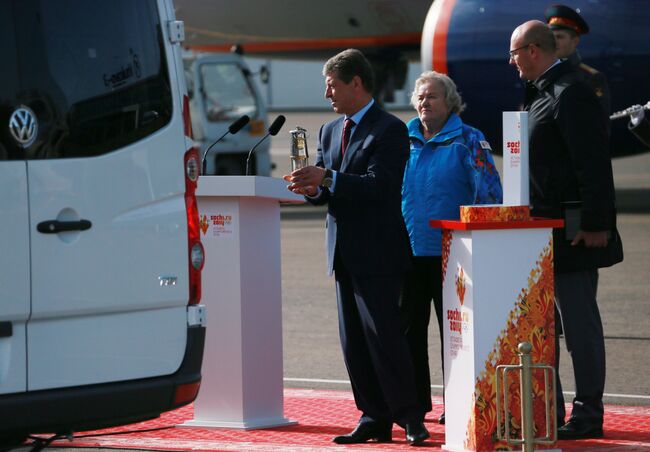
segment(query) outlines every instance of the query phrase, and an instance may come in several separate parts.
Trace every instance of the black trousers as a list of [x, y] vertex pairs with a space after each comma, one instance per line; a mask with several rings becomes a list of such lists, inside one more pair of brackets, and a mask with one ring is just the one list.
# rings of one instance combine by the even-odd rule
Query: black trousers
[[440, 348], [441, 363], [444, 373], [444, 365], [442, 295], [442, 279], [441, 256], [415, 256], [413, 260], [413, 265], [411, 269], [406, 275], [404, 285], [400, 299], [400, 308], [403, 330], [407, 339], [414, 367], [418, 401], [425, 412], [432, 411], [431, 396], [431, 388], [428, 349], [428, 329], [430, 317], [432, 299], [436, 314], [441, 341]]
[[[555, 274], [555, 303], [559, 314], [567, 348], [572, 360], [576, 390], [571, 417], [602, 423], [604, 410], [602, 399], [604, 391], [606, 368], [603, 328], [597, 303], [598, 269]], [[560, 423], [565, 417], [564, 399], [558, 372], [557, 375], [557, 418]], [[559, 366], [559, 341], [556, 334], [556, 372]]]
[[402, 426], [411, 422], [422, 422], [424, 414], [417, 402], [415, 390], [413, 369], [407, 343], [400, 326], [398, 301], [403, 280], [403, 274], [362, 276], [350, 274], [339, 259], [335, 259], [335, 274], [338, 306], [340, 338], [345, 362], [351, 382], [357, 408], [362, 412], [361, 422], [372, 421], [386, 423], [395, 422]]

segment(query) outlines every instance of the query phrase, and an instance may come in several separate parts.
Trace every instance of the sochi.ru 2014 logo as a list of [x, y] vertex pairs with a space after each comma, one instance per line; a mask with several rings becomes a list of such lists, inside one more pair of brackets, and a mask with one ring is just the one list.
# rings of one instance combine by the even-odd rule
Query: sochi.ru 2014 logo
[[204, 235], [206, 234], [209, 227], [208, 219], [207, 215], [201, 215], [199, 223], [199, 226], [201, 230]]
[[461, 306], [464, 304], [464, 298], [466, 290], [465, 274], [463, 269], [459, 264], [457, 273], [455, 278], [456, 292], [458, 296]]

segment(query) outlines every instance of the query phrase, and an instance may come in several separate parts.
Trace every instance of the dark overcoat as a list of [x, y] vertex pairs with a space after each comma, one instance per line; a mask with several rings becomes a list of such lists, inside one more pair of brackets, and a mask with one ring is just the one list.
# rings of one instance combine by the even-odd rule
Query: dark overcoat
[[568, 202], [581, 202], [580, 215], [580, 228], [585, 231], [610, 231], [611, 236], [608, 246], [604, 248], [588, 248], [583, 245], [572, 246], [566, 238], [563, 228], [554, 230], [554, 246], [555, 268], [557, 272], [569, 272], [610, 266], [623, 260], [622, 244], [616, 228], [616, 215], [615, 196], [607, 129], [608, 119], [592, 89], [569, 62], [563, 62], [554, 66], [532, 83], [536, 91], [530, 98], [526, 108], [529, 113], [529, 136], [530, 198], [533, 216], [562, 218], [564, 205]]

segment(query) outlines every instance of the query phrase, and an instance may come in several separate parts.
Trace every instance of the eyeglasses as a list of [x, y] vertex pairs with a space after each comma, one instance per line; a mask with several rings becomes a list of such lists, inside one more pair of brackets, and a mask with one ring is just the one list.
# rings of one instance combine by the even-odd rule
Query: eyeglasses
[[509, 51], [509, 55], [508, 53], [509, 59], [510, 59], [514, 58], [515, 54], [520, 50], [527, 48], [532, 45], [537, 45], [533, 43], [529, 43], [525, 45], [515, 49]]

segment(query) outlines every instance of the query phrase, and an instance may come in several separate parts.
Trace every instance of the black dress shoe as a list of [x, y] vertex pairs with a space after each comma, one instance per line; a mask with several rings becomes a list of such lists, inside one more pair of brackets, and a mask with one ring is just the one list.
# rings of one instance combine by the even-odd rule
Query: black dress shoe
[[579, 419], [580, 418], [570, 418], [568, 422], [558, 429], [558, 439], [563, 440], [569, 440], [593, 438], [599, 438], [603, 437], [602, 422]]
[[371, 440], [375, 440], [380, 443], [392, 441], [392, 424], [373, 422], [362, 422], [351, 433], [344, 435], [336, 436], [332, 441], [337, 444], [349, 444], [364, 443]]
[[406, 433], [406, 439], [407, 443], [413, 446], [421, 445], [424, 441], [430, 437], [429, 433], [422, 422], [416, 422], [412, 423], [407, 423], [405, 427]]
[[438, 419], [438, 424], [444, 425], [445, 423], [445, 413], [443, 410], [443, 412], [439, 418]]

